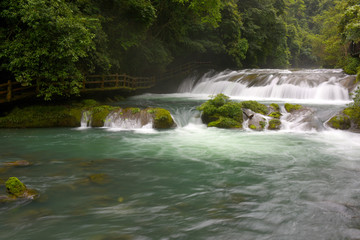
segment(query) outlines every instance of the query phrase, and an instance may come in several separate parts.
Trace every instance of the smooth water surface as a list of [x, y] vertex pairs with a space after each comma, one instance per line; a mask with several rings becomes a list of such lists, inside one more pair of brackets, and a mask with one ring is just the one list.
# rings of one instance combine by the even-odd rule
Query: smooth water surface
[[[227, 239], [360, 239], [360, 135], [349, 132], [330, 130], [322, 124], [327, 118], [346, 105], [337, 103], [326, 105], [308, 105], [313, 108], [320, 127], [306, 130], [290, 127], [277, 131], [254, 132], [249, 130], [229, 130], [209, 128], [201, 124], [196, 107], [206, 100], [194, 97], [193, 95], [145, 95], [133, 98], [118, 104], [122, 106], [163, 106], [170, 110], [178, 125], [175, 129], [160, 131], [149, 129], [124, 130], [108, 128], [0, 129], [0, 163], [22, 160], [32, 161], [33, 166], [10, 168], [0, 165], [0, 178], [4, 180], [15, 175], [29, 187], [40, 191], [40, 198], [34, 201], [19, 201], [14, 203], [0, 204], [0, 239], [80, 239]], [[1, 194], [5, 194], [4, 185], [0, 185]]]

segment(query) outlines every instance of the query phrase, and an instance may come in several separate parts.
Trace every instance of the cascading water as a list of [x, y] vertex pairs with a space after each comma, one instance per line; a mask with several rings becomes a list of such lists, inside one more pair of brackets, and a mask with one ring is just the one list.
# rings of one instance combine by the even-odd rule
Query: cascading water
[[283, 70], [263, 69], [261, 70], [251, 70], [231, 71], [229, 70], [218, 73], [209, 72], [197, 80], [191, 78], [184, 82], [179, 88], [179, 92], [183, 93], [215, 95], [221, 93], [237, 98], [245, 99], [280, 100], [288, 99], [295, 100], [320, 101], [350, 101], [349, 93], [354, 87], [355, 76], [345, 75], [341, 70], [317, 69], [319, 70]]

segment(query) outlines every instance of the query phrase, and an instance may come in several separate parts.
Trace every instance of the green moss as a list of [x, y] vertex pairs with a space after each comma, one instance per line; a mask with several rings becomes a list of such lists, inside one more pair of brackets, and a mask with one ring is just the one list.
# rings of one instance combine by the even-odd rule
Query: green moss
[[231, 118], [224, 117], [220, 117], [218, 120], [211, 122], [208, 125], [208, 127], [212, 127], [225, 128], [229, 129], [232, 128], [242, 128], [242, 124], [235, 120]]
[[5, 184], [6, 186], [6, 190], [8, 193], [13, 195], [17, 197], [20, 197], [24, 195], [27, 189], [26, 187], [18, 178], [14, 177], [10, 177], [6, 182]]
[[135, 114], [140, 112], [141, 111], [140, 108], [131, 108], [132, 115], [133, 114]]
[[107, 105], [101, 105], [103, 106], [99, 106], [91, 108], [90, 110], [92, 113], [92, 127], [103, 127], [107, 116], [113, 111], [119, 108]]
[[275, 103], [271, 103], [273, 104], [270, 104], [270, 107], [274, 109], [275, 111], [279, 111], [280, 109], [279, 105]]
[[303, 108], [304, 107], [298, 104], [294, 105], [293, 104], [285, 103], [285, 107], [286, 111], [290, 113], [294, 111], [299, 110]]
[[268, 129], [271, 130], [279, 130], [281, 125], [281, 121], [278, 119], [273, 119], [269, 121], [269, 124]]
[[245, 108], [252, 110], [254, 112], [259, 113], [265, 115], [269, 112], [268, 108], [263, 104], [259, 103], [255, 101], [244, 101], [242, 102], [241, 103], [242, 107]]
[[155, 110], [154, 117], [153, 127], [156, 129], [166, 129], [171, 128], [175, 126], [175, 123], [169, 111], [165, 109], [159, 108], [157, 108], [153, 110]]
[[80, 123], [82, 111], [81, 108], [68, 106], [62, 106], [34, 106], [26, 107], [22, 109], [17, 108], [13, 110], [10, 114], [4, 117], [0, 118], [0, 127], [7, 128], [29, 128], [34, 127], [38, 128], [45, 127], [76, 127], [80, 126]]
[[277, 119], [281, 119], [279, 118], [283, 115], [279, 112], [271, 112], [273, 113], [269, 114], [269, 116]]
[[[228, 97], [223, 94], [219, 94], [212, 99], [208, 100], [199, 107], [198, 106], [198, 110], [202, 112], [201, 119], [202, 117], [202, 121], [210, 127], [214, 127], [227, 128], [238, 128], [242, 126], [243, 118], [242, 105], [240, 103], [229, 101], [229, 97]], [[229, 118], [233, 120], [233, 122], [230, 122]]]
[[260, 121], [259, 123], [262, 129], [264, 129], [266, 125], [266, 122], [264, 121]]
[[258, 128], [254, 125], [252, 124], [248, 127], [251, 129], [256, 130]]
[[330, 119], [328, 123], [330, 127], [337, 129], [346, 130], [350, 128], [351, 126], [351, 122], [349, 117], [345, 115], [337, 115]]

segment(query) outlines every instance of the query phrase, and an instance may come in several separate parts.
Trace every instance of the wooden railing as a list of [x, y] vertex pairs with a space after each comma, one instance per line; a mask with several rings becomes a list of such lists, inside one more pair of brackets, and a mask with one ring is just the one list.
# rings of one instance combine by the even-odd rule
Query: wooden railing
[[13, 82], [9, 80], [7, 83], [0, 84], [0, 103], [8, 102], [16, 100], [30, 96], [35, 94], [36, 90], [36, 86], [22, 86], [21, 83], [17, 82]]
[[91, 90], [93, 91], [119, 89], [124, 89], [133, 90], [150, 88], [155, 85], [155, 77], [135, 77], [129, 76], [125, 74], [113, 74], [111, 75], [89, 75], [84, 79], [83, 84], [81, 91], [87, 91]]
[[[86, 76], [82, 83], [82, 87], [79, 91], [95, 91], [116, 90], [123, 89], [131, 91], [139, 89], [145, 89], [153, 87], [157, 81], [158, 82], [185, 74], [188, 74], [201, 67], [208, 67], [212, 66], [210, 62], [189, 62], [191, 63], [184, 64], [169, 70], [162, 74], [156, 77], [134, 77], [124, 74], [96, 75], [90, 75]], [[0, 103], [9, 102], [27, 97], [36, 95], [39, 90], [37, 84], [30, 86], [22, 86], [21, 83], [9, 81], [6, 83], [0, 84]]]

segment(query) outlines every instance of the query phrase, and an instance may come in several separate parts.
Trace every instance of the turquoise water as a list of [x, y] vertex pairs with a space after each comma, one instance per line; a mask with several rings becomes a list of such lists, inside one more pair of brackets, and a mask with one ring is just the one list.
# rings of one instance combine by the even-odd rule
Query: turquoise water
[[[0, 163], [25, 159], [34, 164], [28, 167], [6, 168], [0, 165], [0, 178], [4, 180], [15, 175], [29, 187], [40, 191], [40, 198], [34, 201], [22, 201], [0, 205], [0, 239], [179, 239], [360, 239], [360, 135], [353, 133], [325, 129], [304, 131], [292, 130], [256, 132], [207, 128], [199, 123], [195, 107], [204, 100], [169, 96], [144, 96], [132, 99], [119, 105], [162, 106], [169, 108], [180, 126], [174, 130], [159, 131], [144, 129], [129, 131], [101, 128], [72, 129], [68, 128], [54, 129], [0, 129]], [[336, 110], [344, 106], [322, 106], [315, 106], [323, 116], [330, 107]], [[90, 175], [102, 173], [102, 181], [90, 181]], [[0, 185], [1, 194], [5, 194], [4, 185]]]

